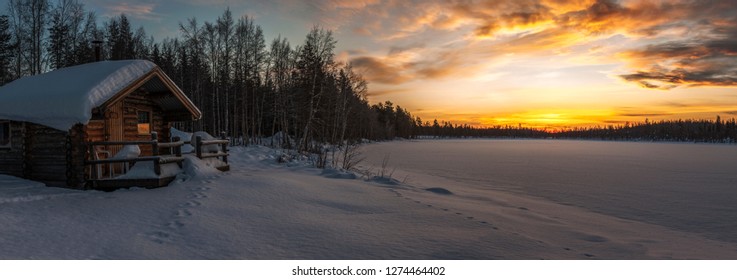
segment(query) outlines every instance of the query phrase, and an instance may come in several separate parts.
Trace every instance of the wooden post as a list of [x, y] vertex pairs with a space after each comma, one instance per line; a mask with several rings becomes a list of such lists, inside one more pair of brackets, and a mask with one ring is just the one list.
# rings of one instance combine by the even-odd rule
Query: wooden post
[[154, 165], [154, 169], [155, 173], [157, 176], [161, 174], [160, 160], [158, 159], [154, 159], [156, 160], [153, 160]]
[[[152, 142], [152, 156], [158, 156], [159, 154], [158, 140], [158, 136], [157, 132], [153, 131], [151, 132]], [[159, 160], [155, 160], [153, 161], [154, 165], [154, 169], [156, 176], [160, 175], [160, 164]]]
[[[227, 148], [228, 144], [226, 143], [222, 143], [221, 146], [221, 150], [223, 153], [227, 153]], [[221, 134], [221, 139], [223, 140], [227, 140], [226, 136], [226, 132], [224, 131], [222, 131]], [[228, 162], [227, 155], [224, 155], [223, 158], [223, 162], [227, 164]]]
[[195, 138], [195, 146], [196, 156], [201, 159], [202, 159], [202, 137], [199, 135], [198, 134]]
[[153, 156], [157, 156], [159, 155], [158, 140], [158, 136], [157, 132], [153, 131], [152, 133], [151, 131], [152, 143], [152, 154]]
[[27, 123], [23, 121], [21, 133], [22, 137], [21, 146], [22, 152], [22, 172], [23, 178], [30, 178], [32, 172], [31, 167], [32, 167], [31, 160], [32, 141], [33, 137], [30, 134], [27, 129]]
[[[182, 146], [180, 145], [178, 145], [172, 148], [176, 157], [181, 157], [182, 155], [181, 148]], [[172, 138], [173, 143], [174, 142], [178, 142], [180, 141], [180, 137], [176, 136]], [[182, 169], [183, 165], [182, 161], [177, 161], [178, 166]]]
[[[174, 155], [178, 156], [176, 157], [181, 157], [182, 153], [181, 150], [181, 146], [179, 145], [172, 147]], [[180, 141], [180, 137], [176, 136], [172, 138], [173, 143], [174, 142], [178, 142]]]
[[[91, 177], [95, 179], [99, 179], [100, 174], [98, 174], [97, 169], [97, 163], [95, 163], [90, 165], [91, 171], [92, 176]], [[91, 157], [96, 160], [97, 159], [95, 153], [94, 145], [93, 144], [89, 144], [89, 152]]]

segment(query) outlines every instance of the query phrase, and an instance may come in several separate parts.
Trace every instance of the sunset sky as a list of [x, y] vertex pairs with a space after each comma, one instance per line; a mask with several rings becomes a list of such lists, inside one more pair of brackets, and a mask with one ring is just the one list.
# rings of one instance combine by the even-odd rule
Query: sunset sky
[[426, 1], [380, 0], [271, 1], [179, 0], [170, 1], [142, 0], [115, 1], [85, 0], [86, 8], [96, 11], [103, 21], [122, 12], [158, 39], [179, 36], [178, 23], [195, 16], [200, 22], [213, 21], [229, 6], [236, 17], [251, 15], [264, 30], [268, 41], [279, 35], [288, 37], [293, 45], [301, 44], [307, 32], [316, 24], [335, 31], [338, 59], [352, 62], [368, 81], [371, 102], [390, 100], [426, 120], [436, 119], [476, 125], [522, 125], [548, 129], [665, 119], [694, 118], [737, 118], [737, 1], [554, 0]]

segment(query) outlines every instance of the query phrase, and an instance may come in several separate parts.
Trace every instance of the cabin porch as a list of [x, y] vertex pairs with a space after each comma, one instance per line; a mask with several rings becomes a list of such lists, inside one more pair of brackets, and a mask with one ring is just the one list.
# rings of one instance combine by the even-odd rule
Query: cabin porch
[[[221, 139], [209, 140], [204, 140], [199, 136], [195, 137], [194, 150], [191, 154], [182, 154], [183, 145], [192, 144], [191, 141], [184, 141], [178, 137], [172, 137], [171, 142], [159, 142], [157, 132], [152, 132], [150, 141], [95, 141], [87, 142], [88, 157], [85, 161], [86, 173], [86, 188], [109, 190], [131, 187], [139, 187], [154, 188], [166, 186], [173, 181], [181, 171], [186, 157], [190, 157], [194, 160], [201, 160], [214, 157], [220, 161], [216, 168], [222, 171], [230, 170], [227, 162], [229, 141], [223, 133]], [[147, 151], [143, 156], [141, 150]], [[117, 151], [114, 155], [110, 151]]]

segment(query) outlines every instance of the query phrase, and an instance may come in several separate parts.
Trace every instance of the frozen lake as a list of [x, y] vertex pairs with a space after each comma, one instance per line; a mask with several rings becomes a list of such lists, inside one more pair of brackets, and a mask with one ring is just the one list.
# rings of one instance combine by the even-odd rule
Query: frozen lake
[[559, 140], [420, 140], [387, 142], [366, 145], [363, 149], [367, 165], [380, 166], [385, 155], [389, 155], [389, 169], [396, 169], [393, 177], [421, 187], [442, 187], [454, 191], [458, 188], [501, 191], [543, 198], [559, 204], [568, 205], [611, 216], [667, 227], [675, 230], [696, 233], [711, 239], [737, 243], [737, 146], [684, 143], [616, 142]]

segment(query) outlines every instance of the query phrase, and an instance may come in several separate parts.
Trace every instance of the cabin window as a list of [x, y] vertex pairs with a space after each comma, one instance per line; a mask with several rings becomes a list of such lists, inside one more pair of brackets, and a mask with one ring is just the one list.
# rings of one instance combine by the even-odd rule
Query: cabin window
[[3, 122], [0, 121], [0, 148], [10, 148], [10, 122], [5, 121]]
[[150, 134], [151, 130], [151, 113], [147, 111], [138, 111], [138, 125], [137, 123], [138, 134]]

